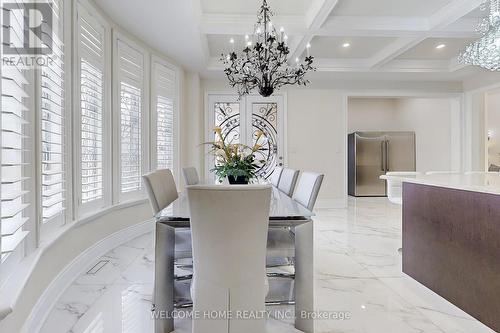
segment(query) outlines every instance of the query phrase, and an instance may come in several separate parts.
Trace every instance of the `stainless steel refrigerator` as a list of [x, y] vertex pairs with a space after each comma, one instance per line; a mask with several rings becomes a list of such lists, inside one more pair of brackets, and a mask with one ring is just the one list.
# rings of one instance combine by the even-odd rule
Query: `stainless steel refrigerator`
[[390, 171], [415, 171], [416, 166], [415, 155], [415, 132], [356, 132], [348, 135], [348, 193], [352, 196], [387, 196], [386, 182], [378, 178]]

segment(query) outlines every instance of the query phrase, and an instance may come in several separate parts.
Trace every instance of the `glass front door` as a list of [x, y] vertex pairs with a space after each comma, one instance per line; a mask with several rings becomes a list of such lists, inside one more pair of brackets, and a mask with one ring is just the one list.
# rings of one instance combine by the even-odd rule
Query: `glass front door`
[[[257, 172], [259, 178], [268, 179], [276, 166], [282, 166], [284, 162], [284, 119], [283, 115], [284, 101], [284, 96], [273, 96], [265, 99], [259, 96], [248, 96], [238, 100], [238, 95], [222, 95], [208, 94], [208, 122], [206, 132], [207, 141], [213, 141], [215, 137], [213, 128], [217, 126], [221, 128], [226, 143], [240, 143], [252, 146], [257, 143], [263, 147], [256, 155], [256, 159], [265, 161]], [[213, 169], [214, 161], [212, 156], [207, 155], [206, 164], [206, 173], [211, 180], [213, 176], [209, 169]], [[259, 130], [264, 134], [257, 141]]]

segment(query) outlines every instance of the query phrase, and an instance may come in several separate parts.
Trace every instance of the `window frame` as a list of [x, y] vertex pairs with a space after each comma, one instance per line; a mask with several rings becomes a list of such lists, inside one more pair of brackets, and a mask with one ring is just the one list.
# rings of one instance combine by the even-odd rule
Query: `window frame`
[[44, 222], [42, 214], [43, 210], [42, 203], [42, 160], [41, 156], [42, 148], [42, 121], [41, 117], [42, 79], [42, 70], [38, 68], [35, 72], [35, 106], [37, 118], [36, 123], [36, 179], [38, 180], [37, 191], [37, 208], [40, 213], [37, 217], [37, 223], [39, 226], [39, 233], [38, 238], [42, 238], [46, 235], [52, 233], [56, 228], [72, 221], [73, 209], [72, 200], [73, 192], [72, 180], [67, 178], [73, 177], [72, 172], [72, 149], [71, 145], [73, 140], [71, 132], [72, 122], [72, 87], [71, 66], [72, 52], [71, 43], [72, 33], [67, 30], [72, 27], [72, 9], [71, 2], [66, 0], [59, 0], [63, 7], [61, 12], [63, 32], [63, 36], [58, 36], [63, 45], [62, 50], [64, 59], [63, 68], [64, 72], [63, 79], [63, 101], [64, 101], [62, 113], [64, 118], [62, 124], [63, 130], [62, 134], [63, 154], [62, 158], [63, 168], [63, 204], [64, 208], [61, 214], [59, 214]]
[[[112, 148], [112, 136], [110, 135], [112, 123], [111, 112], [111, 77], [112, 73], [111, 58], [111, 26], [100, 14], [93, 6], [83, 1], [76, 1], [74, 8], [74, 25], [73, 30], [74, 50], [73, 62], [74, 66], [73, 71], [73, 84], [75, 88], [73, 94], [74, 99], [73, 108], [73, 139], [73, 173], [74, 191], [73, 206], [75, 207], [74, 220], [90, 215], [112, 205], [112, 185], [111, 174], [112, 160], [111, 156]], [[81, 192], [82, 188], [81, 179], [81, 133], [80, 129], [81, 125], [81, 90], [80, 92], [81, 73], [80, 30], [80, 18], [81, 16], [94, 25], [98, 25], [102, 28], [103, 36], [103, 60], [102, 64], [103, 74], [103, 102], [102, 111], [103, 115], [102, 119], [103, 127], [102, 131], [103, 167], [103, 198], [86, 203], [81, 203]]]
[[150, 51], [137, 42], [120, 31], [113, 29], [112, 38], [113, 57], [112, 61], [113, 65], [113, 75], [112, 79], [113, 91], [113, 154], [113, 204], [115, 204], [147, 198], [146, 196], [141, 178], [140, 189], [122, 194], [121, 189], [121, 142], [120, 138], [121, 124], [121, 84], [119, 55], [119, 40], [142, 55], [143, 63], [142, 68], [143, 72], [141, 92], [141, 150], [143, 154], [141, 156], [141, 175], [148, 172], [151, 164], [150, 159], [150, 78]]
[[173, 113], [173, 169], [174, 179], [178, 185], [179, 184], [180, 178], [180, 106], [180, 71], [178, 67], [165, 60], [158, 55], [151, 53], [151, 65], [150, 69], [151, 73], [151, 99], [150, 103], [151, 107], [150, 132], [151, 132], [150, 139], [151, 169], [153, 170], [158, 168], [157, 152], [156, 146], [157, 142], [157, 115], [156, 100], [158, 95], [155, 84], [156, 80], [156, 74], [155, 65], [163, 66], [173, 71], [175, 76], [174, 108]]
[[[21, 176], [27, 178], [21, 182], [22, 191], [27, 192], [20, 196], [23, 203], [28, 205], [22, 210], [23, 217], [27, 219], [18, 229], [27, 232], [19, 243], [2, 260], [0, 257], [0, 285], [7, 279], [19, 262], [36, 248], [38, 244], [38, 227], [36, 220], [38, 212], [37, 205], [39, 198], [37, 191], [37, 170], [35, 166], [37, 156], [35, 151], [37, 142], [36, 131], [37, 131], [36, 120], [35, 72], [32, 68], [28, 68], [22, 73], [23, 79], [27, 82], [23, 85], [22, 90], [25, 95], [22, 99], [21, 103], [26, 109], [23, 113], [22, 119], [26, 122], [22, 126], [22, 134], [25, 138], [21, 139], [22, 143], [21, 153], [22, 159], [20, 168]], [[2, 66], [0, 66], [0, 94], [4, 88], [2, 85], [3, 78]], [[23, 6], [23, 1], [16, 0], [15, 2]], [[0, 118], [0, 128], [3, 124], [2, 123], [3, 114]], [[3, 150], [2, 138], [0, 138], [0, 146]], [[2, 237], [0, 232], [0, 248], [2, 243]], [[3, 33], [5, 27], [2, 24], [1, 33]], [[0, 106], [3, 110], [2, 104], [3, 97], [0, 101]], [[2, 164], [2, 157], [0, 153], [0, 164]], [[3, 24], [3, 14], [0, 20]], [[0, 166], [0, 177], [2, 171]], [[2, 5], [6, 1], [1, 1]]]

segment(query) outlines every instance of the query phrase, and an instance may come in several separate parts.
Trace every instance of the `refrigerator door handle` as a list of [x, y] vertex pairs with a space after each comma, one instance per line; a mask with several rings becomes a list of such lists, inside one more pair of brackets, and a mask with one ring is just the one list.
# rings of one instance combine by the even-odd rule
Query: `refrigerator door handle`
[[386, 172], [390, 170], [389, 161], [389, 152], [390, 142], [388, 139], [385, 143], [385, 164]]
[[385, 154], [385, 141], [381, 141], [381, 171], [386, 171], [385, 166], [386, 159]]

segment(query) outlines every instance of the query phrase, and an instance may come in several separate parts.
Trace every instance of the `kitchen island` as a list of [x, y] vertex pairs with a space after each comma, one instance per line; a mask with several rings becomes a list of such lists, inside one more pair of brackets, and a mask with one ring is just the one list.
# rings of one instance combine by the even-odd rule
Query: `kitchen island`
[[443, 297], [494, 330], [500, 332], [500, 174], [436, 174], [399, 177], [385, 176], [389, 180], [403, 182], [403, 272]]

